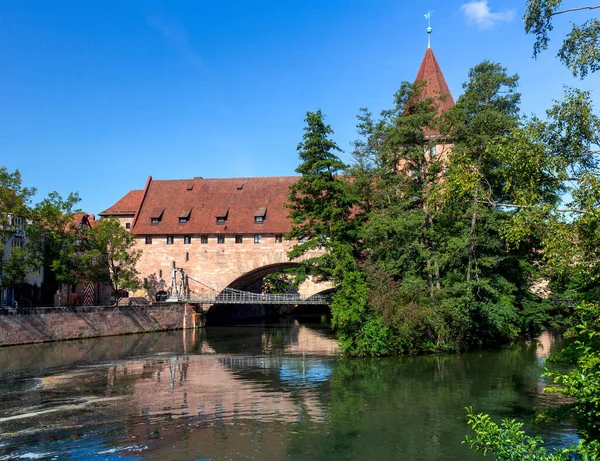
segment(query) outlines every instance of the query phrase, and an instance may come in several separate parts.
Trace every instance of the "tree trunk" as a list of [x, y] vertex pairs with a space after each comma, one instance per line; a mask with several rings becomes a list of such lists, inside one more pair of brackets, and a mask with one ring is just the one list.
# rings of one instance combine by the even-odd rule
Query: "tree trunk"
[[477, 211], [478, 211], [477, 206], [478, 201], [479, 185], [477, 185], [475, 189], [473, 203], [473, 209], [471, 219], [471, 226], [469, 236], [468, 259], [467, 274], [468, 292], [469, 295], [471, 291], [471, 288], [469, 284], [471, 280], [472, 276], [472, 271], [473, 265], [475, 258], [475, 253], [476, 241], [475, 237], [478, 214]]

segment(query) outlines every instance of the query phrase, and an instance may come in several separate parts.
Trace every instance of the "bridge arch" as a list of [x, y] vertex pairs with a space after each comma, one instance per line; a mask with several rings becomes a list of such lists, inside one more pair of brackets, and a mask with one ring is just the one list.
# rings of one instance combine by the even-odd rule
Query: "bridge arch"
[[251, 270], [243, 274], [232, 281], [225, 287], [228, 288], [238, 289], [242, 290], [250, 286], [268, 275], [282, 271], [300, 265], [296, 262], [286, 261], [288, 262], [282, 262], [265, 265]]

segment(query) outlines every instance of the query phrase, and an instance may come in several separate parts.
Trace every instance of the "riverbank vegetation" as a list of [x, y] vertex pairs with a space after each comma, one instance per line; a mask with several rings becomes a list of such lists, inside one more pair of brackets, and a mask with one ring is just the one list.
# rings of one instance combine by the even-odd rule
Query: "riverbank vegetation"
[[[354, 143], [353, 163], [344, 166], [336, 154], [339, 149], [330, 138], [332, 131], [319, 111], [307, 113], [305, 133], [299, 147], [301, 179], [290, 192], [289, 206], [294, 228], [288, 237], [300, 240], [289, 255], [295, 258], [316, 247], [328, 250], [323, 256], [304, 262], [301, 272], [332, 281], [337, 288], [332, 297], [332, 322], [345, 353], [354, 356], [374, 356], [427, 351], [457, 351], [504, 343], [522, 336], [534, 336], [544, 328], [566, 324], [578, 302], [594, 299], [597, 292], [598, 202], [600, 196], [596, 147], [600, 144], [600, 123], [589, 93], [568, 87], [563, 100], [555, 103], [542, 118], [521, 115], [519, 107], [518, 78], [500, 64], [485, 61], [472, 68], [455, 105], [443, 111], [444, 100], [425, 97], [424, 82], [402, 83], [391, 108], [376, 116], [364, 108], [358, 116], [358, 140]], [[527, 28], [537, 35], [536, 53], [548, 43], [544, 29], [546, 9], [556, 13], [559, 3], [532, 1], [526, 21]], [[585, 52], [572, 71], [581, 76], [596, 69], [593, 59], [584, 68]]]
[[[600, 307], [598, 303], [598, 284], [600, 267], [597, 253], [600, 234], [598, 155], [600, 151], [600, 120], [591, 107], [591, 94], [568, 88], [565, 99], [549, 110], [545, 121], [532, 118], [503, 141], [500, 151], [511, 159], [519, 159], [524, 168], [516, 173], [512, 183], [519, 200], [516, 204], [523, 212], [511, 219], [509, 239], [513, 244], [540, 229], [541, 251], [558, 287], [569, 304], [578, 304], [570, 320], [571, 328], [565, 333], [570, 343], [561, 352], [550, 357], [549, 362], [570, 365], [570, 372], [560, 372], [547, 368], [545, 376], [553, 379], [551, 384], [544, 392], [561, 396], [560, 404], [541, 413], [538, 420], [574, 421], [581, 439], [577, 445], [552, 451], [545, 448], [543, 440], [527, 435], [523, 430], [523, 424], [513, 420], [505, 420], [498, 426], [487, 414], [475, 414], [471, 408], [467, 409], [468, 422], [475, 435], [464, 440], [472, 449], [493, 453], [498, 460], [600, 460]], [[600, 20], [593, 18], [581, 24], [573, 24], [558, 53], [559, 59], [580, 79], [600, 69]], [[535, 34], [534, 56], [548, 48], [549, 36], [555, 16], [575, 11], [600, 9], [600, 5], [569, 8], [564, 8], [561, 1], [529, 0], [524, 20], [526, 31]], [[560, 184], [563, 192], [568, 192], [571, 198], [566, 207], [549, 206], [540, 202], [534, 188], [538, 169]]]
[[[6, 257], [0, 257], [0, 290], [5, 287], [16, 287], [20, 293], [20, 299], [35, 304], [55, 305], [54, 294], [59, 293], [58, 305], [63, 305], [62, 293], [64, 288], [85, 283], [103, 283], [111, 286], [117, 297], [125, 289], [137, 289], [140, 284], [135, 266], [140, 256], [140, 250], [134, 250], [134, 236], [112, 218], [86, 224], [79, 222], [76, 217], [86, 215], [77, 208], [80, 199], [77, 193], [71, 193], [65, 198], [54, 191], [35, 205], [31, 203], [36, 189], [24, 187], [19, 171], [10, 172], [4, 167], [0, 167], [0, 254]], [[41, 285], [26, 283], [28, 274], [35, 274], [40, 277]], [[11, 248], [6, 248], [10, 242]]]

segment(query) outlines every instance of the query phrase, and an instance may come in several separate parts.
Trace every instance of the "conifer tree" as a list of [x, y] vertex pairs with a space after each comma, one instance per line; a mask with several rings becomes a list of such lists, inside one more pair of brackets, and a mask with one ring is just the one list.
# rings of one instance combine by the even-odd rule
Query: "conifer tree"
[[[301, 161], [296, 171], [301, 175], [297, 182], [293, 184], [290, 190], [288, 205], [292, 222], [292, 229], [286, 238], [299, 240], [288, 254], [291, 259], [297, 258], [312, 250], [330, 250], [332, 241], [342, 241], [346, 239], [350, 209], [346, 187], [340, 176], [346, 167], [336, 154], [342, 150], [329, 137], [334, 133], [330, 126], [325, 124], [321, 110], [315, 112], [308, 112], [305, 118], [306, 124], [303, 137], [297, 148]], [[334, 265], [332, 252], [329, 252], [320, 257], [309, 260], [304, 264], [310, 274], [326, 279], [331, 278]]]

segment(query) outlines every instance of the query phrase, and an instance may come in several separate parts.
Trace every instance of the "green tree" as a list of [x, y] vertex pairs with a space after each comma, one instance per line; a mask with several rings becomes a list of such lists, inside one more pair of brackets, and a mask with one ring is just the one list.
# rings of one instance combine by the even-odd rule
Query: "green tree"
[[11, 173], [4, 167], [0, 167], [0, 292], [5, 288], [14, 286], [23, 282], [27, 273], [40, 267], [26, 250], [23, 244], [27, 225], [31, 216], [30, 202], [35, 193], [35, 188], [23, 187], [21, 175], [18, 170]]
[[143, 251], [135, 249], [135, 237], [120, 224], [118, 220], [111, 218], [99, 220], [86, 234], [86, 250], [83, 258], [84, 276], [88, 281], [106, 283], [112, 287], [117, 304], [122, 295], [123, 290], [135, 290], [140, 288], [141, 284], [136, 267]]
[[441, 281], [440, 236], [436, 231], [438, 208], [432, 196], [443, 169], [442, 155], [436, 155], [435, 147], [439, 141], [437, 100], [423, 97], [423, 82], [414, 85], [404, 82], [396, 94], [394, 108], [382, 112], [377, 121], [366, 109], [360, 112], [358, 130], [362, 138], [355, 142], [354, 163], [348, 172], [352, 179], [348, 185], [356, 203], [354, 208], [356, 235], [353, 251], [346, 251], [346, 259], [353, 255], [353, 261], [347, 260], [340, 282], [340, 288], [332, 300], [333, 324], [337, 326], [344, 350], [351, 355], [386, 355], [420, 349], [422, 342], [431, 341], [435, 344], [442, 335], [444, 322], [434, 307], [442, 292]]
[[[306, 125], [302, 141], [297, 148], [301, 161], [296, 171], [302, 176], [291, 186], [288, 202], [292, 227], [286, 238], [298, 241], [287, 255], [292, 259], [296, 259], [310, 251], [331, 249], [331, 241], [344, 241], [347, 237], [350, 212], [350, 203], [344, 181], [339, 175], [346, 169], [344, 163], [335, 155], [342, 150], [329, 138], [333, 131], [330, 126], [325, 124], [320, 110], [315, 112], [308, 112], [305, 119]], [[309, 259], [302, 264], [309, 275], [314, 275], [322, 279], [330, 279], [335, 265], [332, 252], [326, 252], [322, 256]]]
[[46, 274], [44, 282], [44, 290], [50, 297], [58, 288], [59, 292], [59, 305], [62, 305], [62, 290], [64, 286], [76, 285], [81, 277], [81, 267], [82, 249], [80, 244], [82, 237], [82, 230], [78, 229], [74, 221], [74, 214], [78, 211], [75, 207], [80, 201], [78, 193], [71, 193], [65, 200], [58, 192], [51, 192], [48, 197], [35, 205], [31, 211], [31, 222], [28, 228], [29, 248], [46, 270]]
[[296, 272], [293, 270], [289, 272], [280, 272], [268, 275], [263, 278], [262, 292], [272, 294], [283, 294], [297, 292], [298, 287], [300, 282], [300, 278], [295, 276]]
[[[571, 30], [564, 40], [558, 53], [558, 57], [564, 65], [572, 71], [574, 76], [584, 77], [589, 73], [593, 73], [600, 69], [600, 21], [596, 18], [592, 18], [582, 24], [572, 24]], [[536, 38], [534, 45], [534, 56], [547, 49], [549, 41], [549, 34], [553, 29], [553, 22], [557, 16], [578, 11], [599, 9], [600, 5], [595, 5], [563, 8], [561, 0], [528, 0], [526, 12], [524, 16], [525, 29], [526, 33], [534, 34]]]
[[[575, 367], [568, 373], [549, 371], [545, 374], [554, 378], [554, 386], [544, 391], [569, 397], [569, 402], [542, 413], [541, 418], [575, 419], [582, 437], [578, 446], [569, 447], [551, 455], [544, 452], [540, 445], [541, 441], [526, 436], [516, 421], [505, 421], [500, 428], [485, 415], [475, 415], [468, 409], [469, 422], [477, 437], [467, 441], [472, 448], [493, 452], [500, 459], [512, 459], [510, 453], [522, 453], [518, 459], [595, 460], [600, 458], [600, 345], [599, 309], [597, 305], [600, 262], [597, 256], [600, 231], [600, 183], [598, 173], [600, 118], [595, 114], [589, 93], [567, 88], [564, 101], [556, 102], [547, 113], [546, 121], [532, 118], [499, 142], [495, 148], [506, 166], [506, 181], [504, 187], [507, 201], [496, 206], [515, 210], [504, 231], [509, 242], [515, 246], [534, 237], [539, 238], [549, 277], [554, 281], [553, 289], [566, 288], [574, 302], [587, 299], [595, 302], [580, 304], [573, 317], [574, 325], [567, 334], [573, 342], [560, 354], [550, 359], [556, 361], [569, 360]], [[579, 26], [575, 24], [559, 52], [559, 59], [581, 79], [600, 68], [599, 38], [600, 24], [596, 18]], [[555, 15], [578, 10], [600, 8], [593, 6], [561, 10], [561, 0], [529, 0], [525, 21], [526, 31], [536, 33], [535, 55], [546, 48]], [[555, 199], [561, 194], [565, 203]]]
[[499, 230], [510, 214], [496, 208], [492, 202], [503, 198], [503, 167], [499, 159], [487, 148], [518, 126], [517, 76], [511, 76], [498, 64], [483, 62], [471, 70], [464, 92], [454, 108], [440, 115], [436, 99], [422, 97], [423, 84], [402, 84], [392, 109], [383, 112], [377, 121], [366, 109], [359, 116], [360, 140], [355, 143], [354, 163], [350, 169], [348, 187], [354, 200], [354, 241], [339, 241], [335, 249], [347, 248], [337, 260], [345, 261], [343, 273], [336, 280], [337, 291], [332, 298], [333, 321], [345, 352], [355, 355], [382, 355], [413, 351], [459, 349], [506, 341], [541, 326], [539, 313], [545, 309], [528, 291], [528, 276], [534, 269], [524, 248], [507, 253], [505, 241]]

